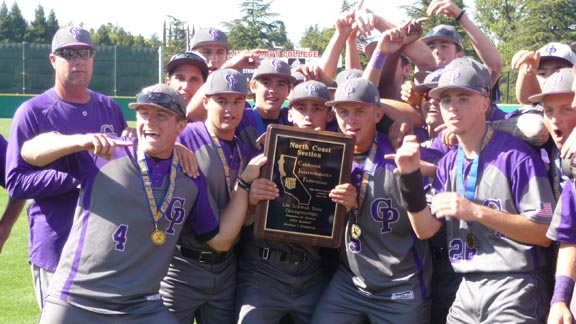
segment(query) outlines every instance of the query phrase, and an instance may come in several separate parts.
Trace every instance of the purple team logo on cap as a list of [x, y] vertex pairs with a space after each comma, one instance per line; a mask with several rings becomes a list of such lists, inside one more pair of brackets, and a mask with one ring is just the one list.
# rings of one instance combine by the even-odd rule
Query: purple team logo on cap
[[563, 80], [564, 79], [562, 74], [560, 73], [555, 73], [550, 77], [551, 79], [550, 81], [554, 87], [558, 87], [559, 85]]
[[448, 75], [447, 75], [449, 79], [451, 84], [455, 84], [456, 83], [458, 78], [460, 78], [461, 75], [460, 72], [456, 71], [449, 71]]
[[318, 89], [315, 85], [311, 84], [307, 84], [305, 88], [308, 93], [309, 96], [313, 96], [317, 94], [318, 93]]
[[276, 72], [280, 72], [281, 71], [281, 67], [282, 67], [281, 61], [277, 60], [272, 60], [271, 63], [274, 68]]
[[350, 72], [345, 75], [345, 80], [348, 80], [356, 78], [356, 76], [354, 72]]
[[208, 31], [208, 32], [211, 36], [213, 40], [219, 40], [220, 36], [220, 34], [218, 30], [210, 28]]
[[80, 28], [75, 27], [71, 27], [69, 30], [69, 33], [73, 36], [75, 40], [79, 41], [82, 33], [82, 32]]
[[553, 45], [548, 45], [545, 49], [544, 51], [547, 53], [549, 54], [547, 55], [553, 56], [556, 51], [557, 53], [557, 51], [556, 47], [552, 44]]
[[347, 98], [349, 98], [353, 95], [352, 94], [356, 92], [356, 90], [353, 84], [350, 83], [345, 86], [344, 91]]
[[229, 89], [235, 89], [236, 85], [238, 84], [238, 80], [235, 75], [229, 73], [225, 75], [225, 81], [227, 82]]

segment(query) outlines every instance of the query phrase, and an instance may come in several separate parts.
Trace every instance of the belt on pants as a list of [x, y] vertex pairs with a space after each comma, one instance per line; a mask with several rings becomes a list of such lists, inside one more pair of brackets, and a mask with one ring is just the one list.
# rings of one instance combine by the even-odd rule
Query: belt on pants
[[189, 259], [197, 261], [200, 263], [210, 264], [213, 265], [221, 263], [225, 260], [228, 254], [227, 252], [203, 251], [201, 251], [190, 249], [180, 246], [180, 250], [183, 256]]
[[286, 252], [272, 249], [268, 248], [260, 248], [252, 246], [244, 249], [245, 252], [248, 252], [249, 255], [256, 256], [264, 260], [277, 261], [294, 264], [302, 264], [309, 260], [309, 254], [304, 252]]

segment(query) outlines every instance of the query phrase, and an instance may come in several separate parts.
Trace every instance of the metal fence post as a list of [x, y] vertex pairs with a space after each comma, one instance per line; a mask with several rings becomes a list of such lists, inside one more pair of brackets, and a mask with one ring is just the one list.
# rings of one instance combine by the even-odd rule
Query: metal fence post
[[158, 51], [159, 58], [158, 59], [158, 82], [159, 84], [163, 83], [163, 47], [161, 46], [159, 46]]
[[114, 80], [113, 81], [113, 90], [114, 96], [117, 96], [117, 45], [114, 45], [114, 53], [113, 72], [113, 76]]
[[23, 41], [22, 44], [22, 73], [21, 71], [22, 79], [22, 94], [26, 94], [26, 48], [27, 42]]

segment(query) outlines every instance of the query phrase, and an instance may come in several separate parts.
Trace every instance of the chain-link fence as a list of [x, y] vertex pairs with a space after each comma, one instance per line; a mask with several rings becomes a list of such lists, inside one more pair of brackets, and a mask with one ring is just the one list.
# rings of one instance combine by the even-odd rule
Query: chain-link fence
[[[155, 48], [145, 48], [114, 46], [101, 46], [96, 49], [94, 60], [94, 69], [90, 89], [111, 96], [133, 96], [145, 86], [156, 83], [162, 79], [162, 64], [158, 62], [162, 52]], [[23, 42], [0, 44], [0, 93], [9, 94], [40, 94], [54, 85], [54, 71], [48, 58], [51, 48], [49, 44], [36, 44]]]

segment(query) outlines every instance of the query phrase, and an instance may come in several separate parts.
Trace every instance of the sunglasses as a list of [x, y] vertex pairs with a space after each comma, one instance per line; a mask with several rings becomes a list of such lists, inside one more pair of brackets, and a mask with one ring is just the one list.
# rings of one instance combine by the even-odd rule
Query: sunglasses
[[54, 54], [68, 60], [73, 59], [77, 57], [79, 57], [83, 59], [87, 59], [92, 58], [94, 54], [94, 50], [89, 48], [79, 49], [66, 48], [55, 51]]
[[142, 103], [147, 104], [145, 103], [155, 104], [165, 108], [172, 111], [181, 111], [180, 104], [173, 98], [169, 95], [163, 93], [157, 92], [144, 92], [146, 93], [141, 93], [136, 96], [136, 103]]

